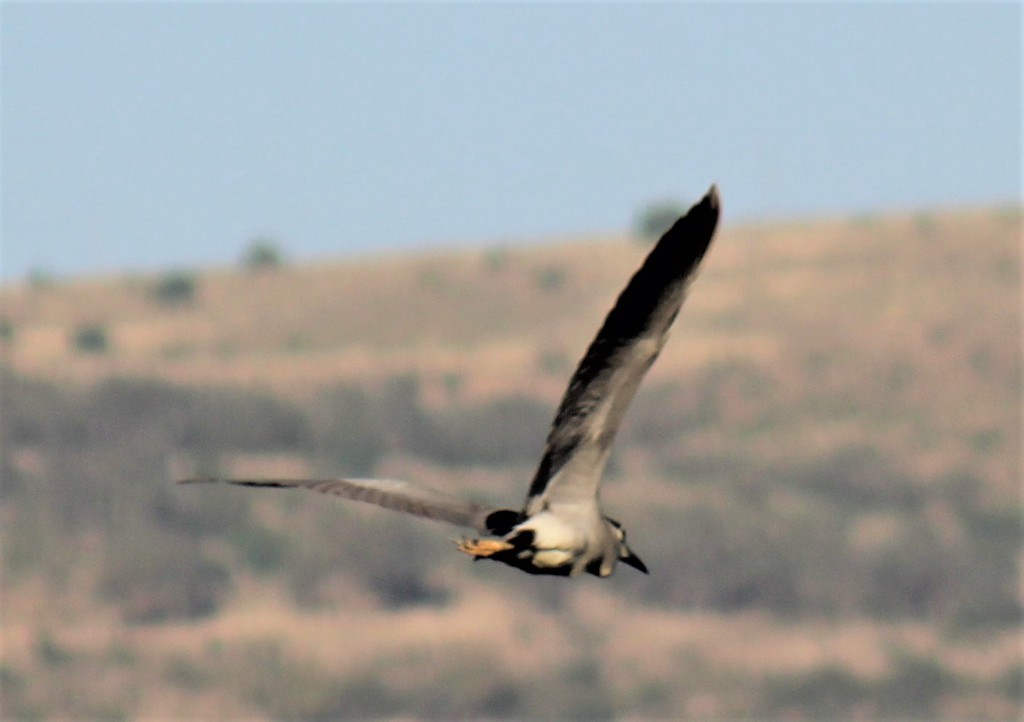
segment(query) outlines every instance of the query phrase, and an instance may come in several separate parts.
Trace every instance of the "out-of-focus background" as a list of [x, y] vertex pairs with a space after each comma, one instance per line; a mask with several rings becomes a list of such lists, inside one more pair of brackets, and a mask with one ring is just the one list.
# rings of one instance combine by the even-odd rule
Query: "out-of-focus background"
[[[1021, 632], [1021, 7], [1015, 4], [961, 5], [61, 5], [4, 3], [2, 11], [3, 288], [0, 292], [2, 623], [0, 711], [8, 719], [890, 718], [1017, 719], [1024, 695]], [[182, 475], [385, 475], [506, 504], [522, 499], [565, 382], [608, 308], [665, 221], [715, 182], [722, 188], [725, 221], [674, 331], [621, 429], [602, 496], [653, 573], [647, 578], [625, 567], [609, 580], [540, 579], [458, 555], [448, 540], [459, 530], [310, 494], [172, 485]]]

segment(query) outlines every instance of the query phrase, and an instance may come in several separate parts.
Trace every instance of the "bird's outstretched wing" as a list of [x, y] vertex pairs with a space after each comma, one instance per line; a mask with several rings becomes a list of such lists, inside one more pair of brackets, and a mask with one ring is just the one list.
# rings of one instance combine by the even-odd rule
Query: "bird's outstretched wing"
[[499, 509], [459, 498], [421, 486], [402, 481], [385, 479], [233, 479], [209, 477], [185, 479], [178, 482], [183, 484], [202, 483], [224, 483], [247, 487], [288, 488], [307, 489], [321, 493], [372, 504], [388, 509], [474, 529], [480, 533], [488, 533], [487, 517]]
[[624, 414], [644, 375], [659, 353], [684, 299], [689, 281], [711, 242], [719, 218], [720, 204], [716, 187], [712, 186], [705, 197], [696, 204], [663, 235], [621, 293], [573, 375], [558, 410], [546, 443], [544, 455], [529, 489], [526, 511], [531, 514], [547, 501], [579, 501], [595, 497], [610, 446]]

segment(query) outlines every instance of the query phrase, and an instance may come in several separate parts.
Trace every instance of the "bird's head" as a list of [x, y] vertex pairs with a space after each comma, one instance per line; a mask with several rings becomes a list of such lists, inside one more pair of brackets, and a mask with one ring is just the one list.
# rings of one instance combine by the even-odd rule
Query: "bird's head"
[[643, 561], [631, 550], [626, 541], [626, 531], [619, 522], [608, 517], [605, 517], [618, 541], [619, 560], [646, 574], [650, 573]]

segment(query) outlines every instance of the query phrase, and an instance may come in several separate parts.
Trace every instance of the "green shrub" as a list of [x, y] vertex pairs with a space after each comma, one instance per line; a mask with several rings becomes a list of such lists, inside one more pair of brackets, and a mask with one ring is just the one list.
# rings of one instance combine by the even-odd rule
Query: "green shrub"
[[66, 665], [74, 659], [73, 653], [55, 641], [48, 631], [43, 630], [39, 635], [36, 641], [36, 653], [39, 660], [47, 667], [57, 667]]
[[152, 288], [151, 295], [158, 303], [169, 306], [176, 306], [189, 304], [194, 301], [197, 283], [194, 274], [184, 271], [172, 271], [163, 276]]
[[423, 265], [418, 272], [418, 283], [421, 288], [435, 290], [439, 290], [444, 287], [446, 280], [445, 274], [440, 267], [433, 265]]
[[10, 699], [10, 695], [21, 692], [26, 686], [26, 681], [24, 676], [7, 663], [0, 663], [0, 695], [5, 699]]
[[951, 692], [961, 683], [958, 677], [943, 666], [938, 659], [898, 650], [893, 656], [892, 674], [874, 684], [873, 695], [879, 716], [891, 719], [929, 718], [935, 716], [942, 697]]
[[866, 577], [864, 606], [869, 613], [880, 616], [899, 616], [926, 617], [940, 611], [938, 606], [948, 600], [952, 573], [950, 555], [937, 538], [933, 530], [921, 523], [904, 524], [895, 536], [861, 561], [866, 567]]
[[99, 354], [107, 353], [109, 346], [109, 340], [105, 326], [98, 324], [91, 324], [81, 327], [76, 330], [73, 335], [73, 345], [80, 353]]
[[572, 362], [564, 350], [552, 350], [548, 349], [540, 352], [536, 362], [537, 368], [546, 375], [559, 376], [567, 376], [572, 370]]
[[9, 342], [13, 340], [15, 335], [15, 331], [13, 323], [11, 320], [5, 317], [0, 317], [0, 342]]
[[53, 275], [49, 270], [37, 267], [29, 270], [28, 275], [28, 282], [29, 286], [32, 290], [39, 291], [52, 287], [55, 283], [55, 279]]
[[667, 200], [650, 204], [638, 213], [634, 222], [634, 231], [640, 241], [652, 243], [656, 241], [682, 216], [686, 213], [686, 207], [678, 202]]
[[461, 373], [453, 371], [443, 373], [442, 382], [445, 392], [446, 398], [450, 400], [456, 398], [464, 385], [464, 378]]
[[547, 292], [554, 292], [563, 288], [567, 278], [567, 273], [565, 269], [557, 266], [549, 266], [540, 269], [536, 272], [535, 283], [538, 289]]
[[280, 534], [267, 529], [256, 521], [252, 520], [242, 528], [236, 536], [236, 541], [248, 566], [259, 574], [271, 574], [279, 571], [287, 551], [288, 540]]
[[253, 271], [265, 270], [277, 268], [283, 265], [283, 254], [275, 242], [266, 238], [256, 238], [248, 245], [243, 254], [242, 261], [242, 266], [248, 270]]
[[930, 212], [922, 212], [915, 215], [914, 222], [917, 231], [921, 236], [931, 237], [935, 235], [939, 224], [934, 214]]
[[509, 256], [508, 248], [503, 247], [493, 247], [485, 251], [484, 256], [484, 265], [489, 272], [495, 274], [504, 271], [508, 264]]

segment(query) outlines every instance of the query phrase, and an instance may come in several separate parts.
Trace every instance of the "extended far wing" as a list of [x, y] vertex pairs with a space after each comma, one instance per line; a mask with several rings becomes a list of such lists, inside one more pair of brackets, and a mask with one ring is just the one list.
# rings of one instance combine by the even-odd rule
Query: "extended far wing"
[[251, 479], [194, 478], [182, 480], [178, 483], [223, 483], [251, 487], [307, 489], [321, 493], [372, 504], [388, 509], [473, 529], [480, 533], [487, 533], [486, 519], [496, 508], [465, 500], [421, 486], [402, 481], [386, 479]]
[[573, 375], [558, 410], [547, 440], [545, 451], [528, 493], [527, 514], [535, 513], [540, 505], [548, 501], [578, 501], [595, 497], [609, 449], [623, 416], [643, 377], [659, 353], [684, 299], [688, 285], [714, 234], [720, 210], [717, 188], [713, 185], [703, 199], [695, 205], [663, 235], [621, 293]]

